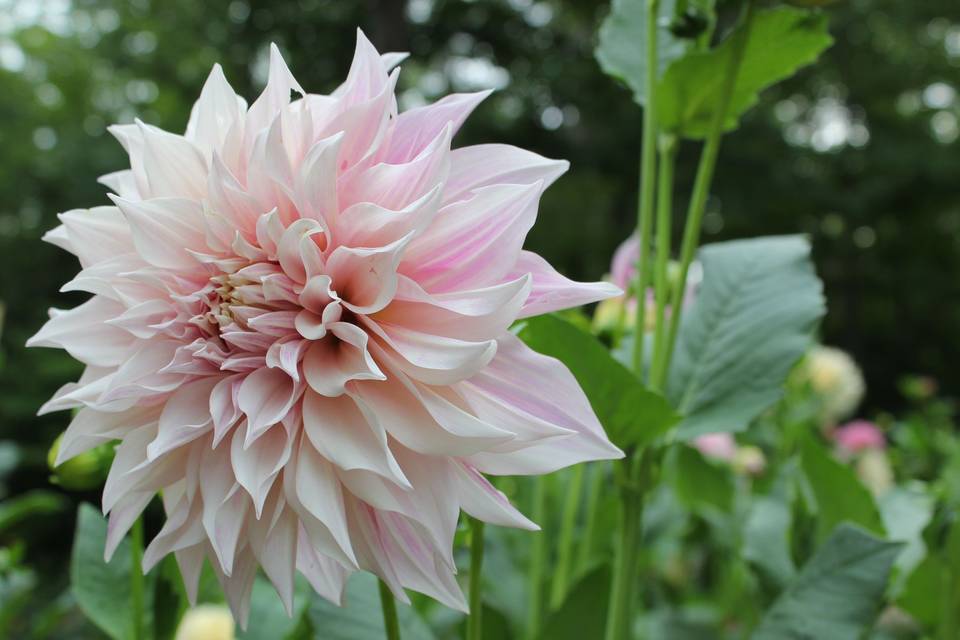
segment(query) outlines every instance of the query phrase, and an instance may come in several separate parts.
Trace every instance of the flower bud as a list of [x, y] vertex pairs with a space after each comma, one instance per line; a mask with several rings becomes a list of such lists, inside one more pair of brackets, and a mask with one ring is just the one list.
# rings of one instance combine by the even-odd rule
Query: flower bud
[[114, 456], [114, 445], [110, 443], [105, 443], [72, 458], [57, 466], [55, 464], [62, 435], [55, 440], [48, 453], [47, 460], [49, 468], [52, 472], [51, 481], [67, 489], [80, 491], [98, 488], [104, 483]]
[[766, 459], [762, 450], [758, 447], [750, 445], [745, 445], [738, 448], [733, 458], [733, 467], [737, 474], [755, 476], [762, 474], [766, 467]]
[[865, 391], [865, 385], [861, 371], [851, 356], [840, 349], [822, 346], [816, 346], [809, 352], [799, 372], [800, 379], [808, 384], [821, 401], [823, 419], [830, 424], [849, 416], [859, 406]]
[[234, 621], [227, 607], [219, 605], [206, 604], [193, 607], [186, 612], [177, 630], [174, 640], [234, 640]]
[[894, 480], [893, 471], [888, 457], [885, 451], [877, 449], [872, 449], [863, 453], [857, 462], [856, 469], [857, 474], [861, 481], [871, 492], [875, 496], [880, 496], [885, 493], [893, 486]]

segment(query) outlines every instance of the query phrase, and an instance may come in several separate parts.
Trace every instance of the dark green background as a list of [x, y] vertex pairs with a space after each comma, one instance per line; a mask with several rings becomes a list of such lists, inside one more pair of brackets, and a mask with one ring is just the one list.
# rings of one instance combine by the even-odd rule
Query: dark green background
[[[0, 298], [6, 310], [0, 359], [0, 440], [17, 441], [22, 462], [7, 482], [8, 493], [46, 484], [45, 449], [68, 420], [65, 414], [34, 418], [35, 409], [61, 384], [77, 376], [80, 368], [62, 352], [23, 349], [24, 341], [42, 324], [48, 306], [72, 306], [82, 299], [56, 291], [78, 268], [71, 256], [38, 240], [61, 210], [107, 203], [96, 176], [125, 167], [124, 153], [103, 127], [134, 117], [179, 132], [212, 64], [220, 61], [236, 90], [250, 98], [259, 90], [268, 42], [277, 41], [301, 84], [310, 91], [328, 92], [346, 75], [358, 24], [381, 50], [410, 50], [399, 85], [403, 101], [431, 100], [448, 91], [480, 89], [496, 77], [510, 81], [475, 112], [456, 143], [508, 142], [572, 161], [571, 171], [547, 194], [528, 244], [571, 276], [596, 279], [606, 271], [613, 248], [629, 233], [634, 214], [640, 115], [628, 92], [602, 75], [592, 56], [596, 28], [607, 9], [603, 2], [507, 0], [303, 0], [297, 1], [155, 0], [6, 1], [0, 7]], [[895, 408], [897, 379], [908, 372], [934, 375], [948, 396], [957, 393], [960, 315], [960, 145], [956, 141], [960, 102], [952, 89], [960, 77], [960, 9], [955, 0], [847, 1], [828, 7], [835, 44], [818, 65], [770, 91], [723, 146], [705, 224], [706, 240], [800, 231], [810, 234], [829, 300], [824, 340], [852, 351], [867, 373], [870, 408]], [[677, 212], [685, 208], [699, 145], [682, 146], [678, 175]], [[38, 535], [65, 549], [70, 537], [56, 528]], [[830, 136], [840, 121], [852, 126], [852, 137]]]

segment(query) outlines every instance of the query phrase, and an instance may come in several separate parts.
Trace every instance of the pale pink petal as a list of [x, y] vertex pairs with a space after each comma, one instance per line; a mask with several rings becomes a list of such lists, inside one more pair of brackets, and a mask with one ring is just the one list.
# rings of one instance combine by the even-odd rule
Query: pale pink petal
[[572, 281], [559, 273], [540, 256], [528, 251], [521, 251], [520, 256], [507, 278], [513, 278], [528, 274], [532, 279], [530, 294], [516, 317], [521, 318], [534, 316], [579, 306], [622, 295], [623, 291], [615, 285], [603, 281], [586, 283]]

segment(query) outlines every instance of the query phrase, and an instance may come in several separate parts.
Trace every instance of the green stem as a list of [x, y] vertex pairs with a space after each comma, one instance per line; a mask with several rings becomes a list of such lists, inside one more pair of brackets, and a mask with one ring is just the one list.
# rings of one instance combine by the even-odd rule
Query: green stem
[[668, 268], [671, 247], [672, 199], [672, 189], [677, 150], [677, 141], [674, 135], [661, 135], [659, 147], [659, 169], [657, 195], [656, 248], [655, 286], [656, 300], [656, 319], [654, 339], [654, 349], [650, 379], [651, 389], [658, 391], [662, 390], [665, 379], [665, 371], [663, 365], [666, 334], [665, 316], [669, 293]]
[[379, 583], [379, 592], [386, 636], [387, 640], [399, 640], [401, 639], [396, 603], [392, 593], [387, 585], [381, 580]]
[[688, 211], [681, 248], [679, 280], [671, 295], [671, 309], [669, 330], [660, 367], [664, 373], [668, 371], [682, 315], [682, 301], [690, 265], [699, 242], [701, 225], [710, 189], [727, 115], [750, 34], [753, 14], [753, 0], [748, 0], [741, 20], [742, 30], [734, 45], [724, 73], [720, 96], [700, 159], [692, 196]]
[[480, 640], [482, 636], [482, 569], [484, 550], [484, 522], [471, 517], [471, 552], [469, 582], [469, 615], [467, 619], [467, 640]]
[[144, 538], [142, 517], [138, 517], [133, 523], [130, 534], [131, 564], [130, 573], [132, 631], [132, 640], [142, 640], [144, 636], [144, 578], [142, 570], [142, 562]]
[[593, 541], [595, 533], [595, 523], [597, 518], [601, 493], [603, 486], [605, 467], [604, 462], [595, 462], [591, 467], [587, 493], [584, 522], [584, 528], [578, 555], [577, 570], [581, 574], [587, 570], [593, 549]]
[[655, 197], [657, 121], [656, 116], [655, 88], [657, 77], [658, 64], [657, 35], [657, 21], [659, 14], [659, 0], [646, 0], [646, 64], [645, 93], [646, 101], [643, 112], [643, 125], [641, 155], [637, 232], [639, 240], [640, 258], [638, 268], [637, 299], [637, 310], [634, 334], [633, 368], [642, 380], [644, 376], [644, 340], [646, 325], [646, 289], [650, 279], [649, 268], [649, 255]]
[[557, 563], [553, 575], [551, 587], [550, 608], [557, 609], [562, 605], [568, 589], [574, 552], [574, 535], [580, 506], [583, 480], [583, 464], [574, 467], [571, 471], [567, 487], [559, 537]]
[[622, 512], [623, 520], [620, 527], [612, 580], [605, 632], [605, 640], [625, 640], [629, 638], [630, 614], [633, 607], [633, 586], [636, 576], [638, 553], [641, 542], [643, 502], [643, 496], [631, 487], [623, 487], [622, 492]]
[[[529, 598], [527, 610], [526, 640], [534, 640], [539, 638], [542, 613], [542, 586], [547, 550], [546, 545], [545, 534], [542, 530], [533, 534], [531, 549], [529, 575]], [[546, 514], [546, 499], [547, 477], [541, 476], [534, 479], [533, 507], [531, 513], [533, 521], [542, 525]]]

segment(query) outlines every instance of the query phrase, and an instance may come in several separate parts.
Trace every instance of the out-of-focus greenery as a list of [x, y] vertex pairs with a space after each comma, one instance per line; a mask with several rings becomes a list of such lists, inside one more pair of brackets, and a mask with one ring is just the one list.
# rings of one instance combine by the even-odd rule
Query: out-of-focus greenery
[[[71, 307], [82, 299], [56, 290], [77, 269], [73, 257], [38, 240], [60, 211], [106, 202], [96, 176], [124, 167], [124, 153], [104, 127], [135, 118], [180, 131], [211, 64], [220, 62], [234, 87], [250, 99], [263, 83], [268, 42], [277, 41], [304, 88], [326, 92], [343, 78], [352, 53], [355, 26], [361, 26], [380, 50], [410, 50], [399, 84], [402, 107], [429, 101], [447, 92], [498, 88], [467, 123], [457, 142], [506, 141], [573, 162], [570, 173], [549, 190], [529, 243], [572, 277], [597, 278], [606, 270], [612, 250], [633, 227], [640, 120], [628, 89], [613, 86], [592, 59], [597, 25], [607, 11], [607, 2], [574, 0], [0, 0], [0, 256], [0, 426], [0, 637], [95, 637], [64, 592], [75, 500], [97, 501], [97, 491], [65, 493], [49, 482], [46, 451], [69, 419], [65, 412], [36, 418], [36, 408], [60, 385], [78, 376], [80, 367], [61, 351], [23, 349], [51, 306]], [[811, 235], [819, 275], [825, 280], [829, 311], [823, 329], [825, 340], [854, 352], [868, 379], [868, 406], [907, 418], [885, 418], [892, 441], [889, 456], [899, 477], [920, 478], [947, 504], [956, 506], [960, 459], [952, 442], [952, 405], [930, 400], [922, 379], [913, 379], [903, 396], [895, 385], [905, 372], [932, 374], [945, 396], [956, 395], [960, 285], [960, 123], [960, 15], [955, 0], [912, 2], [845, 0], [827, 6], [834, 43], [817, 65], [762, 95], [760, 106], [746, 115], [739, 130], [725, 141], [704, 228], [708, 240], [801, 231]], [[723, 587], [726, 610], [690, 614], [715, 621], [755, 595], [743, 565], [717, 565], [710, 554], [733, 551], [710, 508], [681, 520], [667, 508], [669, 495], [653, 503], [653, 525], [667, 531], [665, 555], [649, 554], [647, 571], [662, 578], [652, 589], [667, 602]], [[685, 209], [697, 157], [697, 144], [685, 142], [679, 157], [676, 213]], [[501, 578], [488, 619], [510, 626], [523, 600], [511, 597], [510, 578]], [[775, 424], [812, 426], [818, 419], [799, 401], [782, 405]], [[907, 595], [943, 561], [931, 555], [899, 584]], [[934, 516], [926, 535], [944, 548], [951, 524]], [[501, 551], [515, 541], [508, 532], [492, 543], [491, 566], [511, 561]], [[720, 550], [684, 545], [714, 525]], [[761, 423], [749, 437], [767, 450], [778, 440]], [[767, 477], [763, 496], [789, 490]], [[922, 621], [923, 599], [902, 605]], [[800, 532], [792, 545], [801, 547], [813, 532]], [[587, 574], [585, 580], [605, 586], [606, 577]], [[22, 614], [27, 603], [43, 603], [27, 617]], [[786, 565], [767, 567], [774, 576]]]

